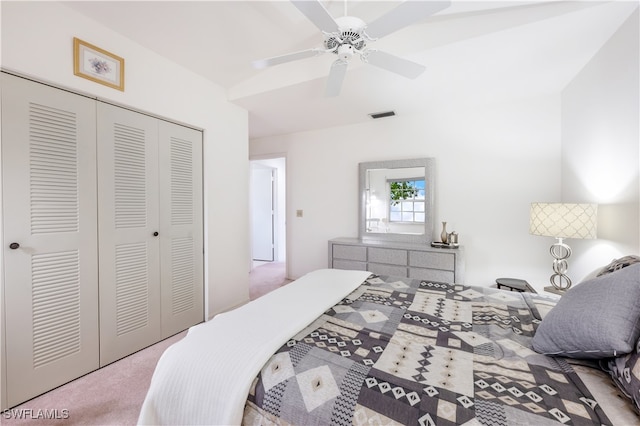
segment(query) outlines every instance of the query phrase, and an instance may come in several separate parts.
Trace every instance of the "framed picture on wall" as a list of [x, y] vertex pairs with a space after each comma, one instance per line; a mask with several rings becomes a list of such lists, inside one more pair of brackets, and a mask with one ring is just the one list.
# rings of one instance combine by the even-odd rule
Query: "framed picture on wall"
[[124, 91], [124, 59], [98, 47], [74, 37], [73, 41], [74, 45], [74, 75], [123, 91]]

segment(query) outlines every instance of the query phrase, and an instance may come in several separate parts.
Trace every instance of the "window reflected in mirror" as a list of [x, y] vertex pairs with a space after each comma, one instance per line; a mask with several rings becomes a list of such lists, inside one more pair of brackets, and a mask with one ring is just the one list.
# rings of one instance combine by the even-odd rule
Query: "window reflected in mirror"
[[393, 223], [423, 223], [425, 216], [425, 182], [424, 178], [414, 178], [409, 180], [397, 180], [389, 181], [390, 195], [390, 209], [389, 220]]
[[362, 204], [361, 238], [419, 241], [430, 241], [430, 236], [433, 193], [432, 173], [432, 159], [417, 159], [415, 160], [401, 160], [364, 163], [360, 163]]
[[417, 234], [422, 234], [424, 230], [425, 208], [425, 170], [423, 166], [414, 168], [382, 169], [368, 169], [366, 186], [367, 196], [367, 232]]

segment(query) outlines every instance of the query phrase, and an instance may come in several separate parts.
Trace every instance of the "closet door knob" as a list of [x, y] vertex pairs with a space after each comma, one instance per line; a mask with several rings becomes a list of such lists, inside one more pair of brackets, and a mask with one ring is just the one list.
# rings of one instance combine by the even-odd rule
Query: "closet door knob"
[[20, 247], [19, 243], [14, 242], [9, 245], [9, 248], [14, 250], [19, 248]]
[[153, 233], [153, 236], [158, 236], [159, 234], [157, 231]]

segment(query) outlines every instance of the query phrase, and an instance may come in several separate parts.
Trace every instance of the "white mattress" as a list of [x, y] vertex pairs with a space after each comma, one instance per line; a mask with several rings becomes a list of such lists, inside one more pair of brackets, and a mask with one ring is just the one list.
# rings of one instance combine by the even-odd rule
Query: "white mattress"
[[246, 399], [252, 382], [268, 359], [290, 338], [358, 287], [371, 273], [364, 271], [352, 271], [325, 269], [312, 272], [289, 284], [233, 311], [218, 315], [209, 321], [191, 328], [185, 338], [168, 348], [158, 362], [138, 420], [138, 424], [218, 424], [223, 425], [240, 424]]

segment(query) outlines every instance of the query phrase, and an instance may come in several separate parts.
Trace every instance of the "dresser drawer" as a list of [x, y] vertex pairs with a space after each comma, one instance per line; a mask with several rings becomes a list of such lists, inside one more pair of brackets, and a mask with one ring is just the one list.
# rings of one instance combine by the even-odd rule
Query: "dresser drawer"
[[365, 262], [367, 260], [367, 256], [366, 247], [359, 246], [343, 245], [333, 245], [333, 251], [332, 255], [333, 259], [338, 259], [353, 260]]
[[401, 277], [407, 277], [407, 266], [398, 266], [383, 264], [373, 263], [369, 263], [367, 269], [369, 271], [375, 274], [382, 275], [389, 275]]
[[413, 268], [409, 268], [409, 278], [439, 282], [454, 283], [454, 272], [450, 271], [434, 269]]
[[455, 254], [451, 253], [438, 253], [422, 251], [409, 251], [409, 266], [413, 266], [417, 267], [439, 269], [451, 271], [455, 271]]
[[407, 265], [407, 250], [394, 249], [380, 248], [368, 247], [368, 261], [370, 262], [397, 265]]
[[338, 259], [334, 259], [332, 267], [333, 269], [354, 270], [360, 270], [365, 271], [367, 270], [366, 263], [362, 262], [347, 260]]

